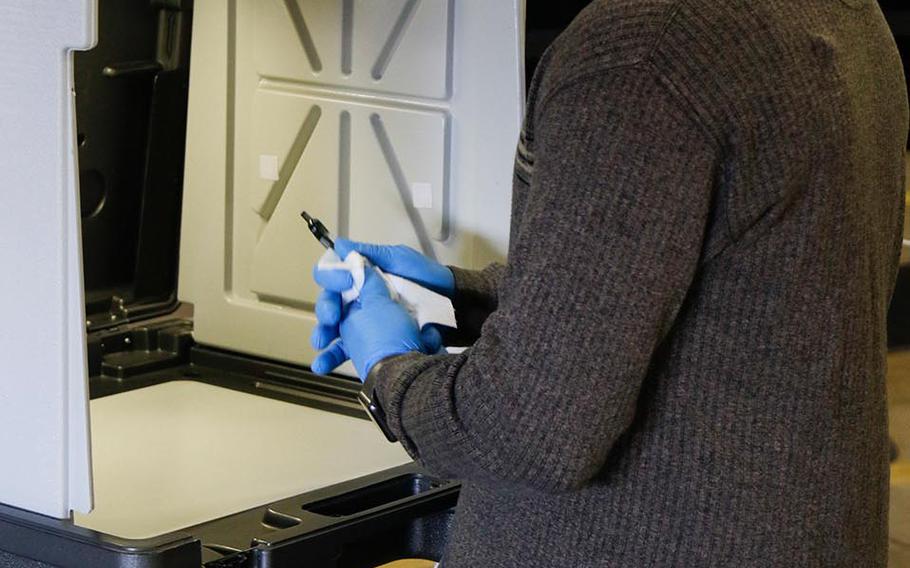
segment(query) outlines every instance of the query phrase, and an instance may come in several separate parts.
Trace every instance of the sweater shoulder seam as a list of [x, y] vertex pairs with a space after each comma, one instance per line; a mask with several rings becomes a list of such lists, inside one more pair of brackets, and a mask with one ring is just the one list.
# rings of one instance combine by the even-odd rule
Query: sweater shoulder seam
[[545, 95], [538, 105], [542, 113], [551, 100], [568, 88], [588, 79], [613, 72], [640, 66], [645, 62], [650, 61], [655, 52], [668, 32], [670, 25], [675, 18], [679, 10], [679, 2], [675, 2], [661, 25], [660, 30], [655, 36], [647, 50], [633, 60], [620, 63], [610, 63], [579, 71], [564, 78]]
[[661, 44], [678, 14], [680, 9], [681, 2], [675, 2], [661, 27], [661, 31], [656, 35], [652, 44], [645, 53], [632, 61], [601, 66], [572, 75], [564, 79], [554, 88], [548, 92], [538, 105], [537, 114], [544, 114], [552, 100], [570, 88], [589, 80], [596, 80], [602, 78], [611, 73], [638, 68], [645, 72], [651, 73], [657, 80], [665, 94], [683, 110], [690, 122], [701, 131], [708, 142], [718, 151], [724, 146], [718, 136], [705, 122], [695, 108], [694, 104], [680, 93], [674, 84], [660, 69], [653, 60], [653, 56]]
[[716, 150], [720, 150], [722, 145], [718, 137], [703, 121], [690, 101], [680, 95], [669, 80], [652, 61], [643, 58], [636, 61], [599, 68], [582, 73], [564, 81], [555, 89], [548, 93], [546, 97], [541, 101], [535, 114], [543, 115], [552, 101], [558, 96], [570, 88], [574, 87], [587, 81], [601, 79], [614, 72], [638, 69], [646, 73], [652, 74], [657, 81], [661, 91], [683, 111], [688, 121], [701, 132], [706, 141]]

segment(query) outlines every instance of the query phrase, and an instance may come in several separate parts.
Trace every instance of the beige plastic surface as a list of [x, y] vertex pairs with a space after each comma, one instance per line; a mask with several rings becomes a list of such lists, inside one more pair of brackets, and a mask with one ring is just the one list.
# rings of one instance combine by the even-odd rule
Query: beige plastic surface
[[390, 444], [371, 422], [191, 381], [176, 381], [91, 401], [96, 509], [91, 514], [75, 516], [76, 525], [125, 538], [137, 539], [153, 537], [301, 493], [411, 462], [399, 444]]
[[180, 297], [196, 305], [195, 337], [201, 343], [305, 365], [314, 355], [307, 342], [314, 320], [312, 306], [318, 293], [310, 272], [323, 251], [298, 216], [303, 208], [322, 219], [334, 233], [366, 241], [408, 244], [448, 264], [477, 268], [504, 257], [508, 238], [512, 163], [522, 112], [523, 89], [521, 35], [522, 0], [200, 0], [196, 1], [181, 261]]
[[72, 51], [92, 48], [96, 38], [96, 8], [94, 0], [0, 0], [0, 125], [4, 134], [0, 140], [0, 268], [0, 312], [5, 318], [0, 330], [0, 452], [5, 464], [0, 470], [0, 502], [58, 518], [68, 518], [72, 509], [87, 511], [91, 506], [86, 349], [76, 143]]

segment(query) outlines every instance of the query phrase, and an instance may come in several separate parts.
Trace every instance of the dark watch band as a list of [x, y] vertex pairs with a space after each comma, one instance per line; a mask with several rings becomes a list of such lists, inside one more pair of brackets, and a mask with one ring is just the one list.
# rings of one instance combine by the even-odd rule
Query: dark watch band
[[385, 413], [380, 404], [375, 392], [375, 383], [379, 372], [384, 362], [380, 361], [371, 368], [359, 394], [359, 400], [373, 421], [380, 429], [388, 440], [393, 443], [398, 441], [398, 439], [388, 426]]

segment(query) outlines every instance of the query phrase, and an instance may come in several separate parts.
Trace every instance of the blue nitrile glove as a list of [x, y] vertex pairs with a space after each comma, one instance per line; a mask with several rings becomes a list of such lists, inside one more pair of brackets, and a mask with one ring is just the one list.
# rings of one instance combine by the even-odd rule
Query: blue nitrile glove
[[[311, 337], [311, 345], [318, 350], [323, 350], [330, 346], [340, 335], [339, 325], [341, 321], [342, 311], [342, 300], [340, 292], [323, 290], [320, 295], [316, 305], [317, 324], [314, 328]], [[443, 345], [443, 338], [438, 328], [432, 324], [428, 324], [421, 329], [421, 337], [426, 353], [433, 354], [439, 352]], [[321, 366], [314, 362], [313, 371], [319, 374], [327, 374], [348, 359], [347, 354], [340, 350], [337, 355], [344, 357], [329, 365]]]
[[[356, 250], [383, 271], [405, 278], [451, 298], [455, 292], [455, 280], [451, 269], [428, 258], [415, 250], [403, 245], [392, 246], [361, 243], [339, 238], [335, 242], [334, 251], [343, 259], [351, 252]], [[312, 332], [311, 343], [315, 349], [324, 349], [339, 337], [338, 324], [341, 320], [342, 305], [340, 293], [353, 288], [353, 278], [347, 270], [320, 270], [317, 265], [313, 271], [315, 281], [325, 290], [317, 300], [316, 313], [319, 322]], [[432, 326], [426, 326], [423, 330], [425, 343], [437, 346], [432, 352], [437, 352], [442, 345], [442, 338], [438, 329]]]
[[[352, 251], [358, 252], [384, 272], [402, 277], [452, 299], [455, 293], [455, 279], [451, 269], [429, 258], [409, 247], [402, 245], [391, 246], [362, 243], [339, 238], [335, 242], [335, 251], [342, 260]], [[326, 289], [345, 290], [353, 286], [349, 272], [336, 270], [315, 270], [316, 282]]]
[[[338, 325], [341, 339], [333, 343], [315, 359], [311, 367], [314, 372], [321, 374], [329, 373], [350, 357], [361, 380], [365, 379], [373, 365], [386, 358], [411, 352], [433, 353], [439, 349], [439, 344], [428, 345], [416, 322], [401, 305], [392, 300], [385, 282], [373, 268], [366, 267], [365, 280], [359, 298], [346, 307], [343, 317]], [[339, 294], [327, 290], [324, 295]], [[320, 325], [330, 326], [321, 319]]]
[[317, 318], [317, 324], [314, 328], [311, 337], [311, 345], [318, 350], [326, 349], [339, 335], [339, 325], [342, 313], [342, 300], [341, 293], [333, 290], [322, 290], [315, 306], [315, 314]]

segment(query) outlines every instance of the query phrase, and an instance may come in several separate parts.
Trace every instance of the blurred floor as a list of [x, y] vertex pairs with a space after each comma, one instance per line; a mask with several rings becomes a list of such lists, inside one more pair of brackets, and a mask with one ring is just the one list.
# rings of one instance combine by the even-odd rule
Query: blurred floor
[[894, 568], [910, 568], [910, 351], [900, 351], [889, 354], [888, 384], [889, 408], [889, 425], [892, 439], [898, 448], [898, 459], [892, 465], [890, 516], [890, 544], [889, 567]]
[[[904, 226], [904, 239], [910, 239], [910, 154], [905, 161], [907, 172], [907, 191], [906, 196], [907, 206], [905, 207]], [[902, 250], [901, 261], [902, 264], [910, 263], [910, 248], [906, 247]]]
[[[898, 447], [898, 459], [892, 466], [890, 517], [890, 539], [889, 568], [910, 568], [910, 351], [894, 352], [889, 355], [888, 387], [889, 405], [889, 425], [892, 439]], [[905, 210], [904, 239], [910, 238], [910, 202]], [[902, 264], [910, 263], [910, 248], [906, 247], [902, 251], [901, 260]], [[907, 190], [908, 202], [910, 199], [910, 155], [906, 161], [908, 185]]]

